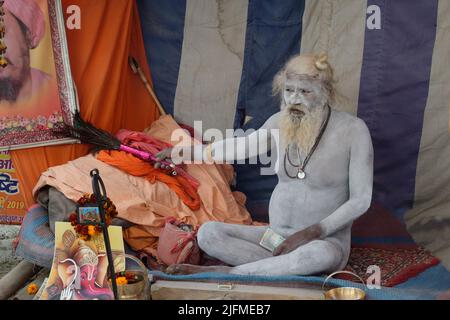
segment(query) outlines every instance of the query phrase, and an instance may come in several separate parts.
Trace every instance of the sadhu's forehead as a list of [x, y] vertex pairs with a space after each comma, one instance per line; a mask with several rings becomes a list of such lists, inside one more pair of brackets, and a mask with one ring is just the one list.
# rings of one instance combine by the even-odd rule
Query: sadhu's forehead
[[286, 73], [286, 78], [285, 85], [288, 86], [296, 86], [304, 88], [311, 88], [320, 86], [320, 81], [317, 79], [313, 77], [306, 75], [301, 75], [292, 73], [288, 73], [287, 75]]

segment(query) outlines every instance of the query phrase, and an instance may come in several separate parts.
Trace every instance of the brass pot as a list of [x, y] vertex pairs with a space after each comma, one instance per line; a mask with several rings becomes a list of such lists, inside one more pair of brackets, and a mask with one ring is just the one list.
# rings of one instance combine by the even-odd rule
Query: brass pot
[[328, 280], [335, 275], [338, 274], [344, 273], [352, 275], [358, 278], [364, 286], [364, 280], [357, 275], [351, 272], [347, 271], [338, 271], [329, 275], [325, 280], [322, 286], [323, 293], [326, 300], [364, 300], [366, 295], [365, 291], [361, 289], [354, 287], [340, 287], [331, 289], [325, 292], [324, 290], [325, 285]]
[[147, 284], [145, 278], [140, 271], [127, 271], [126, 270], [127, 274], [132, 274], [135, 278], [137, 282], [120, 285], [117, 286], [118, 294], [120, 300], [147, 300], [148, 298], [145, 293]]
[[125, 273], [133, 276], [133, 283], [117, 285], [119, 300], [149, 300], [150, 295], [149, 290], [149, 281], [148, 276], [147, 269], [143, 263], [138, 259], [131, 255], [125, 253], [125, 259], [128, 259], [132, 260], [138, 264], [141, 270], [125, 270]]

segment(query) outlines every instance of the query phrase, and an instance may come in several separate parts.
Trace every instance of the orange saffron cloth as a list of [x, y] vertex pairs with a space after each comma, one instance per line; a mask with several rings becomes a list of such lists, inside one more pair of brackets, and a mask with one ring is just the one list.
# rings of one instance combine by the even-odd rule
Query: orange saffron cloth
[[156, 168], [148, 162], [146, 162], [126, 152], [110, 150], [108, 151], [100, 151], [97, 156], [97, 159], [103, 162], [118, 168], [123, 171], [131, 175], [145, 178], [152, 183], [159, 181], [165, 184], [178, 195], [179, 198], [192, 210], [199, 210], [201, 203], [199, 195], [192, 185], [183, 177], [178, 175], [174, 176], [169, 175]]
[[[78, 92], [82, 117], [96, 126], [113, 133], [117, 132], [121, 128], [125, 128], [135, 131], [141, 131], [150, 125], [159, 115], [155, 103], [145, 88], [138, 75], [133, 74], [128, 64], [129, 55], [134, 56], [149, 80], [150, 72], [148, 67], [137, 6], [134, 0], [62, 0], [63, 12], [67, 12], [67, 6], [76, 5], [80, 7], [81, 17], [81, 29], [66, 30], [72, 73]], [[85, 145], [74, 145], [68, 145], [41, 147], [11, 151], [11, 157], [17, 173], [21, 190], [25, 197], [25, 202], [28, 207], [35, 203], [32, 193], [33, 188], [37, 182], [41, 173], [51, 167], [59, 165], [87, 154], [89, 147]]]

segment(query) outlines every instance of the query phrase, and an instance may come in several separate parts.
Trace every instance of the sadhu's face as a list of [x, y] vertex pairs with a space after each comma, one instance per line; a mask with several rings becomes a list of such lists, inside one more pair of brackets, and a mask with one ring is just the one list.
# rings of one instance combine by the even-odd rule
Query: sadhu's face
[[321, 107], [326, 103], [326, 98], [320, 80], [303, 75], [292, 74], [288, 74], [286, 78], [284, 91], [283, 94], [287, 110], [293, 118], [302, 118], [307, 112], [311, 112], [314, 108]]
[[0, 68], [0, 80], [8, 80], [12, 82], [22, 82], [30, 69], [30, 62], [29, 49], [27, 35], [28, 32], [25, 26], [15, 17], [9, 11], [5, 10], [5, 15], [4, 17], [6, 29], [5, 37], [5, 41], [7, 48], [5, 56], [9, 64], [4, 68]]

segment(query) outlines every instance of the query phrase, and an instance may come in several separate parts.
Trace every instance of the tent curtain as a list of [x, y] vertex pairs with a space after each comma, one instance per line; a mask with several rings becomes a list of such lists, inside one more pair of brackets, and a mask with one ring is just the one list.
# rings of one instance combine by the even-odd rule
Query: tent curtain
[[[139, 16], [135, 0], [76, 0], [62, 0], [63, 12], [70, 4], [79, 6], [81, 14], [81, 29], [66, 30], [72, 72], [79, 96], [81, 114], [84, 119], [105, 130], [114, 133], [121, 128], [140, 131], [149, 126], [159, 115], [154, 102], [145, 88], [138, 75], [133, 74], [128, 65], [128, 56], [132, 55], [137, 59], [146, 75], [150, 80], [150, 73], [147, 62], [140, 25]], [[86, 154], [89, 147], [85, 145], [63, 145], [11, 151], [11, 155], [25, 200], [27, 207], [35, 202], [31, 192], [41, 173], [50, 167], [62, 164]]]

